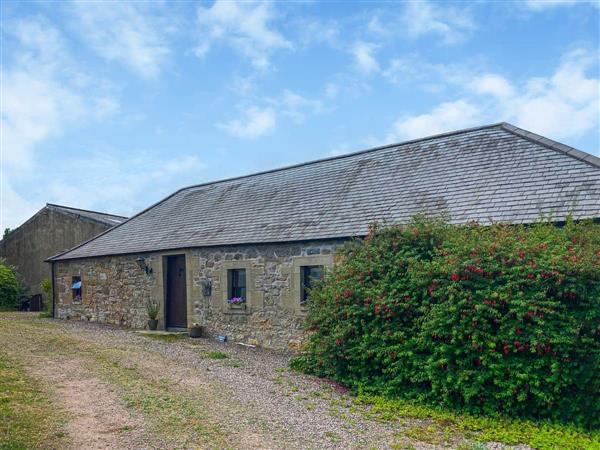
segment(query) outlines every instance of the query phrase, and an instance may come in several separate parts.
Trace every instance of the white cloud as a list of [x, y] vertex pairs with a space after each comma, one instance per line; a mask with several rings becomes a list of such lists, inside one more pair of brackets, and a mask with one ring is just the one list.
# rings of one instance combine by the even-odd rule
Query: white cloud
[[393, 124], [391, 132], [387, 136], [386, 141], [391, 142], [401, 140], [417, 138], [454, 130], [468, 127], [477, 122], [480, 115], [480, 111], [477, 106], [465, 100], [460, 100], [452, 102], [445, 102], [435, 107], [431, 112], [414, 116], [402, 116]]
[[374, 56], [377, 46], [368, 42], [358, 41], [353, 46], [351, 50], [354, 57], [357, 68], [364, 74], [368, 74], [379, 71], [379, 64]]
[[[127, 154], [127, 163], [124, 163], [122, 154], [117, 155], [105, 152], [83, 157], [66, 160], [53, 180], [46, 187], [46, 196], [55, 203], [128, 215], [132, 214], [140, 209], [136, 199], [151, 189], [159, 197], [171, 190], [170, 185], [186, 174], [195, 173], [205, 167], [197, 155], [183, 154], [165, 158], [164, 155], [138, 151]], [[81, 171], [80, 167], [94, 167], [93, 171]]]
[[501, 75], [490, 73], [473, 76], [463, 83], [465, 91], [463, 97], [455, 101], [442, 103], [427, 113], [416, 115], [403, 115], [393, 125], [386, 142], [402, 139], [408, 139], [488, 123], [507, 121], [531, 131], [557, 139], [578, 137], [600, 125], [600, 79], [590, 74], [597, 70], [597, 54], [581, 49], [576, 49], [564, 55], [552, 76], [531, 78], [519, 84], [510, 81]]
[[386, 67], [381, 72], [384, 78], [394, 84], [404, 86], [412, 84], [427, 92], [439, 92], [451, 86], [463, 85], [471, 81], [473, 77], [473, 73], [478, 73], [481, 67], [487, 63], [476, 58], [467, 63], [449, 63], [451, 64], [432, 63], [425, 61], [416, 54], [409, 54], [391, 59]]
[[474, 91], [479, 94], [490, 94], [499, 98], [508, 98], [514, 96], [514, 90], [511, 84], [502, 76], [495, 74], [485, 74], [476, 77], [471, 81], [471, 86]]
[[302, 123], [305, 119], [307, 113], [316, 113], [323, 110], [323, 103], [319, 100], [310, 99], [294, 92], [286, 89], [283, 93], [280, 98], [274, 100], [274, 104], [278, 107], [282, 115], [290, 117], [297, 123]]
[[1, 165], [2, 175], [0, 207], [2, 214], [0, 228], [7, 226], [15, 227], [42, 206], [43, 202], [26, 201], [16, 186], [17, 179], [22, 183], [39, 170], [36, 163], [37, 147], [46, 140], [60, 136], [68, 128], [89, 120], [96, 120], [113, 113], [120, 107], [118, 101], [102, 87], [102, 82], [91, 78], [79, 68], [70, 56], [62, 34], [43, 18], [36, 18], [4, 23], [3, 38], [11, 39], [11, 52], [5, 56], [9, 62], [2, 67], [1, 142]]
[[[245, 95], [254, 101], [253, 106], [241, 108], [242, 117], [225, 122], [217, 123], [217, 127], [236, 137], [251, 139], [259, 137], [273, 130], [281, 119], [291, 119], [296, 125], [304, 122], [307, 116], [320, 113], [326, 110], [325, 103], [321, 100], [304, 96], [286, 88], [278, 96], [257, 98], [251, 95]], [[329, 86], [325, 90], [325, 96], [337, 88]]]
[[324, 20], [314, 17], [301, 17], [293, 20], [292, 25], [295, 30], [296, 39], [300, 46], [307, 47], [311, 45], [318, 45], [327, 44], [333, 47], [338, 47], [340, 44], [340, 26], [338, 22], [332, 19]]
[[217, 126], [232, 135], [241, 138], [253, 139], [263, 135], [274, 129], [276, 122], [276, 112], [270, 107], [262, 108], [254, 106], [246, 108], [243, 112], [243, 118], [232, 120], [226, 123], [217, 124]]
[[389, 28], [385, 26], [377, 15], [374, 15], [369, 21], [367, 26], [367, 30], [371, 33], [381, 36], [389, 36], [391, 32]]
[[564, 56], [556, 72], [550, 78], [539, 78], [530, 80], [522, 91], [508, 100], [502, 107], [507, 115], [519, 125], [538, 133], [560, 138], [569, 137], [576, 137], [598, 125], [600, 120], [600, 78], [588, 77], [587, 72], [596, 67], [598, 55], [580, 49], [571, 52]]
[[449, 44], [454, 44], [464, 40], [469, 33], [474, 29], [474, 24], [467, 10], [460, 10], [434, 5], [424, 0], [422, 1], [411, 1], [406, 3], [406, 9], [403, 18], [402, 23], [409, 35], [416, 38], [429, 34], [435, 34], [441, 36], [444, 43]]
[[293, 48], [292, 44], [279, 32], [270, 27], [270, 22], [275, 18], [271, 3], [265, 2], [244, 2], [217, 0], [210, 8], [199, 7], [197, 11], [197, 19], [199, 28], [200, 41], [195, 50], [196, 56], [203, 57], [215, 42], [222, 41], [233, 47], [237, 51], [250, 60], [255, 67], [262, 69], [268, 68], [270, 64], [269, 60], [270, 54], [276, 50]]
[[582, 0], [525, 0], [524, 5], [528, 8], [532, 10], [538, 11], [552, 8], [562, 6], [574, 6], [589, 5], [597, 7], [595, 8], [600, 8], [600, 2], [597, 0], [588, 0], [590, 1]]
[[77, 18], [80, 34], [99, 55], [106, 59], [119, 62], [144, 78], [154, 78], [159, 75], [162, 67], [166, 62], [170, 51], [163, 35], [163, 24], [153, 19], [152, 11], [147, 10], [148, 4], [137, 2], [113, 2], [108, 6], [101, 2], [92, 2], [76, 1], [73, 6]]

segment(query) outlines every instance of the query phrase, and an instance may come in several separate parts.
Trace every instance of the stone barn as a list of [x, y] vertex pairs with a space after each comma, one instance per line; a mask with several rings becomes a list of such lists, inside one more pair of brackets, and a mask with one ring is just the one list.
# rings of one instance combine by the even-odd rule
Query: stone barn
[[126, 217], [52, 204], [48, 203], [40, 210], [19, 227], [9, 232], [0, 242], [0, 258], [4, 259], [6, 263], [15, 268], [28, 296], [33, 297], [32, 308], [37, 310], [42, 295], [41, 282], [45, 279], [51, 279], [51, 266], [43, 261], [50, 257], [88, 240], [124, 221]]
[[163, 329], [184, 329], [194, 323], [204, 325], [210, 334], [226, 335], [232, 340], [276, 348], [294, 347], [301, 342], [309, 285], [335, 263], [335, 248], [350, 238], [365, 236], [371, 223], [402, 224], [418, 213], [446, 216], [451, 223], [532, 223], [543, 217], [562, 222], [570, 215], [575, 219], [600, 218], [600, 158], [504, 123], [468, 129], [230, 179], [185, 187], [112, 229], [83, 244], [50, 259], [54, 273], [56, 317], [111, 323], [142, 329], [146, 323], [146, 306], [150, 301], [160, 305], [159, 327]]

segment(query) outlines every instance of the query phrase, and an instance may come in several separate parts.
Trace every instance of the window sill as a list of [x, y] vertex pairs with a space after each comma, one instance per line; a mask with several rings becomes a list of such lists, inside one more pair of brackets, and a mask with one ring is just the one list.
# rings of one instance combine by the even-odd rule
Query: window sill
[[244, 304], [227, 304], [224, 312], [227, 314], [238, 315], [249, 314], [249, 310], [247, 307], [247, 303], [242, 303]]

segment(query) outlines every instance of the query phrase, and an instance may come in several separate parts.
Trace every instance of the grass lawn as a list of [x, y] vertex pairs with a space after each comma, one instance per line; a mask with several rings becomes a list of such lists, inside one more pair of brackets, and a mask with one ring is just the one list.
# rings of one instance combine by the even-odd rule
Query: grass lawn
[[26, 375], [25, 371], [13, 360], [0, 351], [0, 449], [7, 450], [42, 448], [60, 448], [65, 434], [62, 430], [63, 418], [38, 385], [36, 381]]

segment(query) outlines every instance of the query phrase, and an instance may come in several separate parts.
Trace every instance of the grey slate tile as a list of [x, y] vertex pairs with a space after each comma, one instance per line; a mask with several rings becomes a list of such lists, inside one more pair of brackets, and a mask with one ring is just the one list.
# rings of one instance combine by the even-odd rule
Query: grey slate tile
[[485, 224], [496, 222], [530, 223], [540, 219], [541, 214], [551, 214], [555, 220], [563, 220], [569, 213], [578, 218], [600, 217], [600, 159], [505, 123], [441, 135], [266, 172], [184, 188], [111, 230], [53, 259], [57, 260], [114, 254], [139, 253], [176, 248], [347, 237], [366, 234], [368, 224], [376, 220], [391, 223], [405, 222], [418, 211], [430, 215], [447, 214], [453, 223], [464, 223], [473, 219]]

